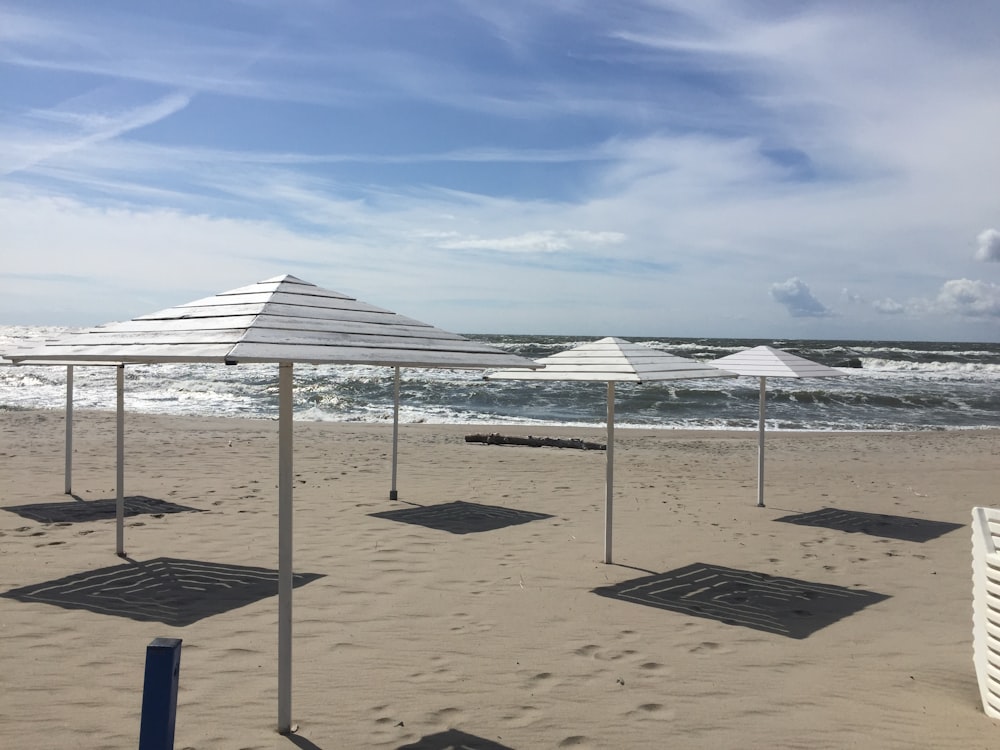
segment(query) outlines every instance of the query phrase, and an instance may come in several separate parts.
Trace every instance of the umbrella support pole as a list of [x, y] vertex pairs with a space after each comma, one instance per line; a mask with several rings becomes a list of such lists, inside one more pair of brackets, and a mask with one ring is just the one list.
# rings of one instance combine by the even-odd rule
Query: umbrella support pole
[[608, 381], [607, 390], [607, 431], [606, 464], [606, 489], [605, 546], [604, 562], [608, 564], [612, 563], [613, 495], [614, 451], [614, 415], [615, 381]]
[[66, 396], [65, 419], [65, 456], [64, 487], [65, 494], [72, 494], [72, 455], [73, 433], [73, 387], [74, 369], [73, 365], [66, 365]]
[[116, 381], [117, 391], [116, 414], [116, 553], [119, 557], [125, 557], [124, 544], [124, 409], [124, 364], [119, 364], [116, 369], [117, 373]]
[[391, 477], [391, 488], [389, 494], [389, 500], [398, 500], [397, 481], [398, 445], [399, 421], [400, 385], [400, 366], [395, 366], [394, 389], [394, 401], [393, 424]]
[[293, 364], [282, 362], [279, 366], [279, 450], [278, 549], [279, 565], [278, 588], [278, 733], [287, 734], [296, 731], [291, 722], [292, 649], [292, 549], [293, 423], [292, 397], [293, 393]]
[[757, 492], [757, 507], [765, 507], [764, 498], [764, 462], [765, 440], [765, 419], [766, 397], [766, 377], [760, 377], [758, 441], [758, 469]]

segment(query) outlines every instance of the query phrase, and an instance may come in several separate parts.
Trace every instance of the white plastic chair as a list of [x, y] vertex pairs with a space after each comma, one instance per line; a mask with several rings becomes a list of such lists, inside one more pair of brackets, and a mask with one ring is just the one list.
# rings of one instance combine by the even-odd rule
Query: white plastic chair
[[973, 641], [974, 661], [984, 712], [991, 718], [1000, 719], [1000, 550], [1000, 509], [976, 507], [972, 509], [973, 593]]

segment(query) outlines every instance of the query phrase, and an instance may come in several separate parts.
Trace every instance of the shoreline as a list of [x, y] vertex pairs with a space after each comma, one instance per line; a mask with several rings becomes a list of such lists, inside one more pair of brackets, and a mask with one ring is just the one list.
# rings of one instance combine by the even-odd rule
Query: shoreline
[[[537, 422], [532, 423], [492, 421], [459, 422], [399, 421], [399, 429], [426, 427], [431, 428], [528, 430], [536, 427], [557, 430], [582, 430], [606, 433], [605, 423]], [[933, 426], [902, 429], [830, 429], [766, 427], [766, 435], [791, 434], [853, 435], [878, 434], [885, 435], [966, 432], [1000, 433], [1000, 426]], [[676, 427], [620, 423], [615, 421], [615, 433], [630, 431], [646, 431], [659, 434], [727, 434], [744, 435], [748, 433], [758, 434], [757, 424], [745, 428], [729, 427]], [[192, 415], [139, 411], [125, 410], [126, 424], [130, 419], [156, 418], [186, 420], [229, 420], [256, 423], [277, 422], [277, 416]], [[329, 420], [302, 419], [293, 417], [294, 425], [325, 425], [365, 428], [392, 428], [393, 421]], [[0, 409], [0, 414], [27, 413], [65, 414], [65, 407], [11, 407]], [[74, 417], [90, 414], [106, 417], [115, 415], [115, 409], [77, 408], [73, 410]]]
[[[605, 461], [598, 451], [465, 443], [469, 425], [400, 424], [398, 502], [389, 501], [391, 423], [295, 422], [294, 568], [308, 578], [294, 590], [293, 713], [302, 743], [318, 749], [447, 747], [446, 741], [510, 750], [538, 747], [632, 747], [923, 748], [990, 746], [1000, 726], [981, 712], [972, 659], [970, 512], [974, 505], [990, 504], [1000, 480], [1000, 431], [768, 432], [765, 508], [755, 507], [757, 442], [750, 432], [616, 428], [614, 564], [602, 563]], [[75, 411], [72, 498], [63, 493], [64, 413], [60, 410], [0, 411], [0, 595], [35, 586], [47, 600], [0, 598], [1, 746], [109, 748], [134, 746], [138, 735], [144, 650], [154, 636], [183, 639], [176, 747], [288, 749], [295, 742], [276, 734], [277, 598], [237, 573], [277, 569], [277, 425], [275, 420], [126, 414], [125, 495], [177, 507], [176, 512], [143, 512], [125, 519], [126, 562], [114, 556], [114, 520], [80, 515], [115, 496], [115, 413]], [[740, 622], [737, 609], [710, 616], [727, 598], [702, 602], [703, 611], [668, 609], [611, 595], [631, 581], [679, 575], [693, 567], [719, 580], [736, 573], [858, 599], [853, 610], [826, 611], [818, 599], [804, 599], [778, 630]], [[167, 589], [173, 619], [164, 620], [149, 598], [165, 585], [156, 570], [171, 571], [173, 583], [197, 568], [190, 590]], [[93, 606], [99, 572], [150, 576], [134, 590], [126, 577], [107, 587], [104, 609]], [[46, 523], [11, 509], [74, 511], [74, 516]], [[603, 437], [604, 427], [544, 429], [553, 436]], [[204, 602], [197, 593], [224, 580], [231, 584]], [[482, 507], [487, 526], [458, 512]]]

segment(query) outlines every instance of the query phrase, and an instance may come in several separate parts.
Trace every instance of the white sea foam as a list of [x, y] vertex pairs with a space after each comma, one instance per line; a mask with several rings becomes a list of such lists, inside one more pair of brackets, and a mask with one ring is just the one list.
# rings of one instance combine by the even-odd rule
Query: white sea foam
[[[787, 347], [835, 360], [851, 356], [861, 357], [863, 368], [842, 368], [843, 378], [804, 380], [768, 379], [768, 427], [779, 429], [847, 430], [866, 429], [952, 429], [1000, 425], [1000, 346], [930, 344], [926, 347], [868, 342], [787, 342]], [[400, 422], [409, 423], [604, 425], [605, 387], [598, 383], [484, 381], [480, 371], [401, 369]], [[126, 368], [126, 409], [136, 412], [274, 418], [277, 413], [277, 366], [264, 364], [223, 367], [212, 364], [132, 365]], [[618, 385], [617, 424], [662, 429], [756, 429], [758, 384], [754, 377]], [[392, 421], [394, 369], [385, 367], [300, 365], [295, 367], [295, 408], [296, 419], [388, 423]], [[63, 408], [66, 396], [64, 367], [48, 366], [0, 366], [0, 409]], [[115, 409], [115, 368], [78, 366], [74, 370], [76, 408]], [[701, 359], [712, 359], [758, 342], [646, 339], [645, 343]], [[580, 342], [573, 337], [496, 337], [482, 339], [526, 356], [543, 356]], [[0, 326], [0, 350], [57, 334], [63, 330]]]

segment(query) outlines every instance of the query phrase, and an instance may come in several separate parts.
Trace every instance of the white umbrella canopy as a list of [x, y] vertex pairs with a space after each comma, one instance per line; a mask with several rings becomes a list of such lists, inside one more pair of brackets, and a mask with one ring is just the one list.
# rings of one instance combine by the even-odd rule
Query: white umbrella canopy
[[487, 379], [594, 381], [607, 383], [607, 422], [605, 530], [604, 562], [610, 564], [612, 559], [613, 479], [614, 449], [614, 407], [616, 382], [640, 382], [721, 377], [733, 377], [733, 373], [693, 360], [676, 356], [663, 351], [615, 337], [607, 337], [534, 361], [540, 368], [533, 370], [500, 371], [488, 374]]
[[15, 362], [30, 360], [109, 361], [128, 363], [155, 363], [178, 362], [356, 364], [425, 367], [485, 368], [503, 366], [524, 366], [529, 361], [432, 326], [315, 285], [287, 274], [123, 322], [111, 323], [50, 340], [42, 346], [4, 354]]
[[764, 444], [766, 397], [766, 381], [768, 377], [778, 378], [842, 377], [847, 374], [839, 370], [779, 349], [762, 345], [716, 359], [709, 364], [740, 375], [759, 377], [758, 454], [758, 480], [757, 507], [764, 507]]
[[[293, 364], [360, 364], [393, 366], [483, 369], [501, 367], [535, 367], [534, 362], [307, 282], [290, 275], [283, 275], [127, 321], [112, 323], [52, 339], [39, 346], [4, 353], [12, 362], [139, 363], [217, 362], [232, 365], [243, 363], [278, 363], [279, 369], [279, 620], [278, 731], [284, 733], [292, 732], [291, 711], [292, 531], [292, 410]], [[118, 499], [118, 554], [123, 555], [124, 492], [119, 480]], [[122, 430], [119, 416], [119, 461], [122, 455]], [[123, 379], [119, 375], [119, 405]]]

